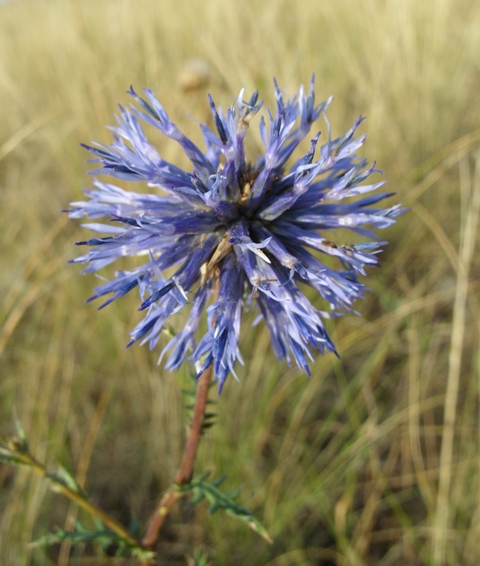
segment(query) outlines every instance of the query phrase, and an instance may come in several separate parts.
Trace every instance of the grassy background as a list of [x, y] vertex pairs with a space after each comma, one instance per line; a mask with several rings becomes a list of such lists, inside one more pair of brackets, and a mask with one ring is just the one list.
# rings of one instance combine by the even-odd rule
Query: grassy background
[[[477, 565], [480, 561], [479, 367], [480, 267], [476, 234], [480, 179], [475, 167], [480, 141], [480, 4], [472, 0], [338, 0], [334, 2], [279, 0], [233, 2], [229, 0], [17, 0], [0, 6], [0, 266], [1, 320], [0, 433], [11, 433], [13, 407], [26, 428], [34, 453], [53, 465], [59, 461], [74, 471], [97, 502], [126, 524], [133, 513], [144, 524], [161, 490], [166, 488], [178, 465], [184, 434], [179, 390], [188, 377], [161, 372], [148, 348], [124, 349], [128, 333], [139, 317], [129, 296], [99, 313], [84, 303], [95, 283], [93, 276], [79, 276], [79, 267], [65, 264], [76, 252], [71, 243], [84, 237], [78, 225], [58, 213], [90, 183], [79, 140], [109, 142], [116, 102], [126, 103], [128, 85], [152, 87], [172, 117], [190, 135], [197, 136], [197, 126], [185, 114], [208, 120], [207, 91], [225, 108], [243, 86], [272, 102], [272, 75], [292, 92], [316, 73], [318, 99], [336, 95], [328, 115], [337, 136], [361, 114], [368, 116], [361, 129], [369, 133], [364, 155], [377, 160], [398, 200], [413, 209], [383, 236], [392, 242], [382, 257], [382, 269], [369, 272], [370, 295], [358, 306], [363, 318], [350, 316], [337, 322], [332, 330], [342, 358], [317, 358], [311, 379], [278, 363], [270, 351], [267, 330], [245, 326], [241, 345], [247, 362], [240, 385], [229, 379], [218, 406], [218, 422], [204, 442], [197, 467], [229, 474], [228, 487], [242, 486], [241, 502], [254, 510], [275, 540], [271, 547], [244, 526], [218, 514], [210, 518], [205, 508], [175, 510], [158, 549], [164, 564], [186, 564], [196, 547], [206, 550], [211, 564], [264, 566], [311, 565]], [[2, 565], [78, 564], [83, 553], [65, 547], [41, 551], [27, 545], [57, 525], [70, 527], [80, 514], [29, 471], [0, 466], [0, 557]], [[195, 85], [188, 62], [194, 57], [209, 66], [204, 84]], [[175, 147], [159, 139], [160, 150], [166, 158], [182, 161]]]

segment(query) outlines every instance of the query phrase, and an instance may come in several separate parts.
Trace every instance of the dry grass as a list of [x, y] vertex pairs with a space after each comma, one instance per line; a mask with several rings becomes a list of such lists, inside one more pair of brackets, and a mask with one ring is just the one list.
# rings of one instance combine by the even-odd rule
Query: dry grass
[[[154, 354], [138, 347], [125, 351], [128, 331], [138, 318], [128, 297], [98, 314], [92, 306], [83, 304], [95, 282], [67, 263], [81, 230], [59, 213], [86, 185], [84, 154], [76, 142], [94, 140], [107, 142], [117, 100], [125, 104], [128, 85], [152, 87], [177, 123], [194, 136], [197, 127], [184, 113], [207, 120], [206, 92], [225, 107], [243, 85], [271, 101], [271, 76], [292, 91], [316, 72], [319, 98], [336, 95], [328, 117], [338, 135], [362, 113], [369, 136], [365, 154], [378, 161], [398, 199], [412, 208], [386, 236], [392, 243], [383, 255], [382, 269], [370, 273], [371, 292], [359, 309], [364, 317], [339, 320], [333, 331], [343, 359], [317, 358], [311, 380], [280, 365], [270, 352], [267, 330], [245, 328], [242, 347], [247, 362], [240, 385], [229, 381], [218, 404], [219, 422], [205, 441], [198, 466], [229, 474], [229, 486], [243, 485], [242, 502], [257, 512], [276, 541], [272, 547], [227, 518], [207, 518], [205, 509], [181, 509], [173, 515], [159, 550], [167, 564], [184, 564], [195, 548], [206, 549], [212, 564], [274, 566], [336, 565], [340, 566], [475, 565], [480, 562], [479, 400], [480, 378], [480, 269], [478, 241], [480, 113], [480, 6], [474, 0], [339, 0], [335, 2], [268, 0], [264, 2], [141, 0], [15, 0], [0, 7], [0, 250], [1, 330], [0, 433], [9, 433], [14, 406], [25, 427], [37, 457], [72, 468], [96, 500], [126, 524], [133, 513], [144, 523], [160, 490], [168, 484], [179, 462], [183, 431], [179, 386], [185, 384], [186, 375], [162, 375]], [[35, 552], [27, 543], [58, 526], [71, 525], [79, 514], [27, 471], [0, 466], [0, 558], [2, 564], [77, 564], [82, 552], [70, 556], [67, 547]], [[186, 63], [194, 57], [209, 64], [206, 82], [185, 90]], [[160, 140], [164, 157], [179, 160], [176, 149]]]

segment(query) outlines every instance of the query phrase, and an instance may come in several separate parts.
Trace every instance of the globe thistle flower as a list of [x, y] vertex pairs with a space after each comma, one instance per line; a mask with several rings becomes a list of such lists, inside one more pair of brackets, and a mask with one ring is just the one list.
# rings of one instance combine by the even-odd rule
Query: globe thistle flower
[[[168, 354], [165, 368], [175, 371], [186, 359], [194, 361], [198, 376], [213, 364], [220, 391], [229, 373], [233, 373], [237, 359], [243, 363], [239, 347], [242, 314], [246, 308], [254, 308], [269, 330], [275, 355], [290, 364], [292, 360], [310, 376], [308, 361], [312, 359], [311, 350], [337, 352], [324, 326], [324, 320], [353, 310], [353, 303], [367, 288], [357, 279], [367, 265], [375, 265], [382, 244], [371, 230], [390, 226], [402, 211], [398, 206], [377, 209], [376, 204], [392, 194], [374, 193], [383, 183], [361, 184], [378, 171], [354, 154], [363, 144], [366, 136], [354, 137], [360, 118], [344, 136], [332, 140], [328, 121], [326, 142], [317, 148], [321, 133], [316, 133], [298, 159], [291, 158], [331, 100], [315, 105], [314, 76], [307, 95], [302, 86], [293, 98], [285, 98], [275, 81], [276, 112], [261, 117], [258, 125], [265, 152], [253, 163], [245, 155], [245, 138], [250, 124], [262, 107], [256, 91], [247, 103], [243, 92], [224, 114], [208, 96], [216, 132], [200, 123], [205, 145], [203, 152], [176, 127], [150, 89], [142, 99], [131, 87], [129, 93], [137, 103], [119, 110], [112, 145], [83, 146], [96, 157], [91, 161], [101, 164], [92, 174], [106, 174], [121, 180], [142, 182], [151, 190], [147, 193], [133, 193], [97, 180], [94, 189], [85, 191], [89, 200], [71, 203], [70, 218], [107, 218], [107, 223], [92, 222], [83, 226], [100, 235], [78, 243], [92, 248], [72, 262], [88, 264], [83, 273], [95, 272], [125, 256], [136, 256], [140, 262], [130, 271], [117, 271], [113, 279], [98, 286], [90, 299], [106, 298], [100, 309], [138, 287], [141, 300], [139, 309], [146, 315], [132, 331], [130, 344], [139, 341], [155, 347], [169, 318], [186, 308], [190, 310], [184, 326], [164, 347], [159, 359]], [[142, 123], [152, 127], [179, 143], [192, 165], [187, 172], [164, 160], [146, 138]], [[327, 233], [338, 228], [371, 240], [347, 245], [333, 243]], [[323, 300], [324, 310], [318, 310], [308, 299], [301, 288], [310, 286]], [[206, 333], [198, 336], [204, 311], [208, 322]]]

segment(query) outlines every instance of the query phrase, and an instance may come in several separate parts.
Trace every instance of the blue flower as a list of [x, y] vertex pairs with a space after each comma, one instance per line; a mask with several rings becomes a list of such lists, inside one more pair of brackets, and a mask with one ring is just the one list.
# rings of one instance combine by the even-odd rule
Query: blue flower
[[[78, 243], [91, 249], [73, 262], [88, 264], [84, 272], [94, 272], [127, 255], [139, 258], [133, 271], [117, 271], [113, 279], [97, 287], [90, 300], [104, 297], [103, 307], [138, 287], [142, 303], [138, 309], [146, 314], [131, 333], [131, 344], [137, 341], [155, 347], [169, 318], [186, 307], [190, 311], [184, 327], [167, 342], [159, 358], [168, 354], [166, 369], [175, 370], [187, 359], [194, 361], [198, 376], [213, 364], [220, 391], [228, 374], [233, 372], [237, 360], [243, 363], [239, 347], [242, 314], [248, 307], [258, 311], [257, 321], [263, 318], [270, 332], [273, 349], [279, 360], [293, 361], [309, 374], [308, 360], [312, 360], [311, 349], [336, 352], [324, 326], [324, 320], [351, 311], [353, 303], [367, 288], [357, 280], [366, 265], [375, 265], [382, 244], [371, 230], [389, 227], [403, 210], [398, 207], [378, 208], [377, 203], [392, 194], [374, 192], [384, 183], [362, 184], [377, 170], [355, 155], [366, 136], [354, 137], [360, 118], [344, 136], [331, 140], [329, 122], [326, 143], [317, 148], [321, 133], [315, 133], [305, 153], [293, 161], [292, 156], [332, 99], [315, 106], [314, 77], [307, 95], [302, 86], [292, 99], [285, 99], [275, 81], [276, 113], [260, 117], [259, 129], [265, 152], [254, 162], [247, 161], [244, 140], [251, 122], [261, 108], [256, 91], [247, 103], [242, 89], [236, 102], [223, 114], [208, 97], [216, 132], [200, 123], [205, 145], [203, 152], [176, 127], [151, 91], [145, 89], [145, 100], [129, 89], [137, 105], [120, 109], [112, 145], [84, 146], [101, 166], [92, 172], [128, 181], [140, 181], [150, 189], [149, 193], [128, 192], [112, 184], [94, 181], [95, 189], [85, 191], [89, 200], [71, 203], [70, 218], [107, 218], [107, 223], [92, 222], [83, 226], [100, 235]], [[187, 172], [163, 159], [146, 137], [142, 123], [157, 129], [180, 144], [192, 165]], [[374, 241], [345, 245], [332, 242], [328, 233], [338, 228]], [[323, 300], [324, 310], [316, 310], [302, 289], [310, 286]], [[203, 336], [198, 336], [204, 311], [209, 325]]]

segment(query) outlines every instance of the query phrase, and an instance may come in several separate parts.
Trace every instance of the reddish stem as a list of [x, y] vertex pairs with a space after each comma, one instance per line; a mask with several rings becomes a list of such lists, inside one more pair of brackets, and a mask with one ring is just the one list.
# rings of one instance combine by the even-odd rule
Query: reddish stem
[[212, 365], [199, 378], [196, 394], [193, 417], [181, 463], [174, 480], [174, 484], [168, 489], [159, 502], [149, 522], [145, 535], [142, 540], [142, 546], [145, 548], [153, 548], [157, 541], [160, 530], [171, 508], [175, 502], [183, 496], [183, 494], [175, 490], [175, 486], [182, 486], [188, 483], [192, 477], [195, 460], [202, 433], [205, 414], [212, 372]]

